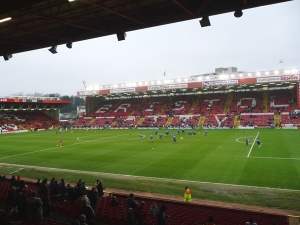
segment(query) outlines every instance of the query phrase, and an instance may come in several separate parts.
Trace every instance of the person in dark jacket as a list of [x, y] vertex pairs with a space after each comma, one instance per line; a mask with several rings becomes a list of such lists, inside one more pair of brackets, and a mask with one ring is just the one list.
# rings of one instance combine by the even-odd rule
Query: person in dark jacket
[[18, 201], [17, 196], [18, 198], [17, 194], [16, 189], [14, 186], [11, 186], [10, 190], [8, 191], [7, 200], [7, 205], [13, 206], [12, 207], [15, 212], [17, 212], [17, 199]]
[[104, 193], [104, 189], [105, 189], [103, 186], [102, 181], [100, 180], [97, 186], [98, 196], [99, 198], [103, 197]]
[[47, 179], [44, 179], [40, 185], [39, 190], [39, 194], [43, 204], [43, 215], [46, 217], [48, 217], [50, 213], [50, 201], [49, 197], [50, 193], [49, 188], [47, 184]]
[[43, 204], [40, 198], [38, 198], [36, 192], [32, 192], [29, 194], [28, 205], [29, 215], [32, 222], [42, 222], [42, 208]]
[[167, 208], [165, 205], [162, 205], [157, 215], [157, 225], [167, 225], [167, 221], [166, 219], [170, 217], [166, 215], [165, 212]]
[[82, 200], [82, 205], [79, 211], [79, 215], [85, 214], [83, 215], [85, 215], [87, 224], [91, 225], [94, 224], [95, 224], [95, 215], [94, 211], [91, 206], [87, 204], [86, 200]]
[[96, 210], [97, 203], [98, 197], [98, 193], [96, 191], [95, 187], [91, 188], [93, 189], [87, 194], [89, 195], [87, 195], [90, 201], [90, 204], [93, 209]]

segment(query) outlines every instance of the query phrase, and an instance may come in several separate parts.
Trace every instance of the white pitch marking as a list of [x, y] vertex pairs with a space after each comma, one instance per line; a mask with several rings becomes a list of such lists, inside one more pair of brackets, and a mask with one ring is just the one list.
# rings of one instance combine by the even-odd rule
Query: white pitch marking
[[253, 142], [248, 154], [247, 157], [249, 157], [251, 153], [252, 149], [259, 134], [259, 132], [258, 132]]
[[149, 179], [156, 180], [171, 181], [183, 183], [187, 182], [203, 184], [209, 184], [220, 185], [238, 187], [256, 188], [259, 189], [276, 190], [283, 191], [300, 192], [300, 190], [288, 189], [275, 188], [265, 187], [253, 186], [243, 185], [227, 184], [223, 183], [205, 182], [188, 180], [184, 180], [167, 178], [150, 177], [121, 174], [108, 173], [100, 172], [87, 171], [67, 169], [53, 168], [45, 167], [33, 166], [14, 164], [4, 163], [0, 163], [0, 165], [7, 166], [21, 167], [26, 168], [32, 169], [37, 168], [46, 171], [68, 172], [72, 173], [85, 174], [89, 174], [101, 176], [102, 175], [106, 175], [110, 177], [129, 177], [142, 179], [149, 180]]
[[259, 158], [264, 159], [269, 159], [284, 160], [300, 160], [300, 158], [287, 158], [273, 157], [259, 157], [251, 156], [251, 158], [254, 158], [261, 159]]
[[[254, 137], [252, 136], [245, 136], [247, 137], [242, 137], [236, 138], [236, 142], [243, 143], [245, 142], [241, 141], [238, 140], [243, 138], [250, 137]], [[251, 144], [251, 143], [250, 142], [250, 144]]]
[[8, 174], [12, 174], [17, 172], [21, 170], [23, 170], [23, 168], [21, 168], [17, 170], [10, 173]]

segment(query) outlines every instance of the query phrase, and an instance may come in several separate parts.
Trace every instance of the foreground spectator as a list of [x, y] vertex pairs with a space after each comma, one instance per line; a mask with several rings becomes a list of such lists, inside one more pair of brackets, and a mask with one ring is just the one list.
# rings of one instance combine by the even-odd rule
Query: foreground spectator
[[111, 206], [119, 206], [120, 204], [118, 200], [117, 201], [116, 196], [112, 196], [111, 202]]
[[83, 200], [82, 203], [82, 205], [79, 211], [80, 216], [81, 215], [83, 214], [85, 215], [87, 224], [91, 225], [95, 224], [95, 215], [94, 211], [90, 205], [88, 205], [86, 200]]
[[90, 203], [91, 206], [95, 211], [96, 209], [98, 197], [98, 192], [97, 194], [96, 190], [94, 186], [90, 192], [89, 192], [87, 196], [88, 196]]
[[127, 215], [127, 225], [135, 225], [136, 223], [135, 224], [135, 219], [134, 212], [132, 208], [128, 208]]
[[4, 214], [0, 216], [0, 220], [2, 225], [10, 225], [12, 224], [10, 218], [12, 214], [13, 210], [13, 208], [9, 205], [7, 205], [5, 209], [5, 210]]
[[31, 221], [36, 222], [42, 222], [42, 206], [43, 204], [40, 198], [37, 197], [36, 192], [32, 192], [29, 194], [28, 205], [29, 214]]
[[214, 217], [213, 216], [209, 216], [208, 219], [208, 223], [207, 221], [206, 225], [215, 225], [214, 221]]
[[16, 188], [13, 186], [11, 186], [10, 190], [8, 192], [7, 201], [7, 205], [9, 205], [13, 207], [14, 212], [17, 212], [17, 195]]
[[166, 219], [170, 217], [166, 215], [165, 212], [167, 208], [165, 205], [162, 205], [157, 215], [157, 225], [167, 225], [167, 223]]
[[82, 213], [79, 217], [79, 219], [80, 225], [88, 225], [86, 222], [86, 216], [83, 214]]
[[47, 179], [44, 179], [40, 185], [39, 192], [39, 194], [43, 204], [43, 214], [46, 218], [47, 217], [50, 215], [50, 202], [49, 195], [50, 193], [49, 188], [47, 184]]
[[106, 188], [104, 188], [101, 180], [99, 180], [97, 187], [98, 197], [100, 198], [104, 196], [104, 189]]
[[157, 207], [155, 200], [150, 207], [149, 210], [149, 212], [147, 213], [157, 215], [159, 211], [158, 206]]
[[147, 212], [145, 207], [145, 203], [146, 202], [142, 201], [141, 202], [137, 209], [137, 215], [138, 225], [144, 225], [147, 223], [145, 223], [147, 216]]
[[256, 225], [258, 224], [254, 222], [253, 218], [250, 218], [248, 223], [247, 221], [246, 224], [247, 225]]

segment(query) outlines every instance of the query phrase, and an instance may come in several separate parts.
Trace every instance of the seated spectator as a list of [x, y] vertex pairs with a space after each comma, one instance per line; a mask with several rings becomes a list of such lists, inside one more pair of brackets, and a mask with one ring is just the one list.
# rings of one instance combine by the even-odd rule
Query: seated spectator
[[247, 225], [256, 225], [258, 224], [254, 222], [253, 218], [250, 218], [248, 223], [247, 221], [246, 224]]
[[95, 215], [94, 211], [90, 205], [88, 205], [86, 200], [83, 200], [82, 203], [82, 205], [79, 211], [79, 215], [85, 214], [83, 215], [85, 215], [87, 224], [91, 225], [94, 224], [95, 224]]
[[91, 207], [95, 210], [97, 205], [98, 193], [97, 194], [96, 189], [94, 186], [90, 192], [89, 192], [87, 196], [89, 199]]
[[214, 217], [213, 216], [209, 216], [208, 219], [208, 223], [207, 221], [206, 225], [215, 225], [214, 221]]
[[4, 214], [0, 216], [0, 220], [2, 225], [10, 225], [12, 224], [10, 218], [12, 214], [13, 210], [12, 206], [8, 205], [7, 205], [5, 209], [5, 210]]
[[118, 200], [117, 201], [116, 196], [112, 196], [111, 202], [111, 206], [119, 206], [120, 204]]
[[157, 215], [158, 211], [159, 211], [158, 206], [157, 207], [155, 200], [150, 207], [148, 212], [149, 214], [153, 214]]
[[70, 225], [80, 225], [80, 222], [77, 220], [73, 220]]
[[88, 225], [86, 222], [86, 216], [83, 214], [82, 213], [79, 217], [79, 219], [80, 225]]
[[137, 209], [137, 216], [138, 224], [141, 225], [145, 225], [145, 223], [147, 216], [147, 212], [145, 207], [145, 203], [146, 202], [142, 201], [141, 202]]
[[36, 222], [42, 222], [42, 206], [43, 204], [40, 198], [38, 198], [36, 192], [32, 192], [29, 194], [28, 205], [29, 214], [31, 221]]
[[132, 208], [128, 208], [127, 215], [127, 225], [135, 225], [136, 223], [135, 224], [135, 219], [134, 212]]

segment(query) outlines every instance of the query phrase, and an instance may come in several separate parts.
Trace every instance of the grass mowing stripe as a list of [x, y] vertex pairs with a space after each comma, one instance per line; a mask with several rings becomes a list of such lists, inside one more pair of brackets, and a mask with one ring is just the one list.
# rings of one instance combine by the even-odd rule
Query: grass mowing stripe
[[248, 154], [247, 157], [249, 157], [251, 153], [252, 149], [259, 134], [259, 132], [258, 132], [253, 142]]
[[251, 158], [264, 159], [268, 159], [283, 160], [300, 160], [300, 158], [287, 158], [273, 157], [261, 157], [251, 156]]
[[[25, 155], [34, 153], [46, 151], [56, 149], [58, 148], [56, 147], [52, 148], [50, 148], [39, 150], [34, 151], [30, 152], [29, 152], [18, 154], [2, 157], [1, 156], [0, 160], [2, 159], [11, 158], [17, 156]], [[112, 137], [111, 135], [111, 137], [101, 138], [88, 141], [83, 141], [79, 143], [70, 144], [65, 146], [66, 147], [82, 144], [95, 141], [111, 138]], [[116, 135], [119, 136], [123, 136], [121, 135]], [[113, 137], [117, 137], [115, 136], [113, 136]]]
[[87, 171], [78, 170], [66, 169], [57, 168], [45, 167], [33, 166], [14, 164], [4, 163], [0, 163], [0, 165], [7, 166], [19, 166], [24, 167], [20, 169], [22, 169], [26, 168], [33, 169], [38, 169], [46, 171], [67, 172], [82, 174], [104, 175], [111, 177], [111, 178], [116, 177], [127, 177], [143, 179], [148, 180], [153, 180], [170, 181], [174, 181], [182, 183], [188, 182], [202, 184], [211, 184], [223, 186], [242, 187], [262, 189], [271, 190], [287, 191], [292, 192], [300, 192], [300, 190], [288, 189], [277, 188], [265, 187], [254, 186], [244, 185], [228, 184], [224, 183], [206, 182], [189, 180], [185, 180], [169, 178], [150, 177], [144, 176], [128, 175], [124, 174], [108, 173], [101, 172]]

